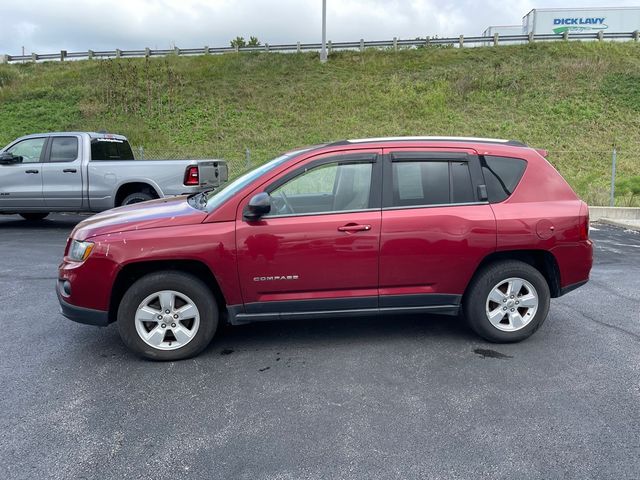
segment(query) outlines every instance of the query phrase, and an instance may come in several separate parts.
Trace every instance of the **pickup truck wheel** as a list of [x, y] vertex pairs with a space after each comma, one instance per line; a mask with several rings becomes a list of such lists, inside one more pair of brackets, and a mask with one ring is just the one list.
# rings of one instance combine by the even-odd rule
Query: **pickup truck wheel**
[[550, 303], [550, 294], [547, 282], [542, 274], [536, 269], [528, 264], [518, 261], [505, 261], [489, 265], [478, 273], [470, 285], [463, 302], [465, 318], [472, 329], [479, 335], [489, 341], [499, 343], [516, 342], [528, 338], [542, 325], [548, 314]]
[[30, 221], [37, 221], [42, 220], [48, 216], [50, 214], [47, 212], [45, 213], [24, 213], [20, 214], [25, 220]]
[[141, 191], [139, 192], [135, 192], [130, 194], [125, 197], [121, 203], [121, 206], [124, 206], [151, 200], [155, 198], [152, 194], [146, 191]]
[[125, 293], [119, 307], [117, 317], [118, 330], [123, 341], [131, 350], [140, 356], [154, 360], [169, 361], [189, 358], [201, 352], [210, 342], [216, 331], [218, 323], [218, 310], [214, 296], [204, 283], [194, 276], [180, 272], [165, 271], [147, 275], [136, 281]]

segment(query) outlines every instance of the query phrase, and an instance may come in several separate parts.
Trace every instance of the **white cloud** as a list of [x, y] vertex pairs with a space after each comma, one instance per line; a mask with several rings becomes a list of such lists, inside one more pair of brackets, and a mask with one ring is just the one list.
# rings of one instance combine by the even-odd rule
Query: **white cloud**
[[[64, 49], [70, 51], [112, 49], [116, 48], [127, 49], [148, 47], [167, 48], [174, 44], [184, 47], [211, 46], [227, 46], [230, 39], [238, 35], [255, 35], [270, 44], [319, 41], [322, 0], [83, 0], [0, 0], [0, 53], [19, 54], [23, 45], [27, 52], [54, 52]], [[519, 24], [523, 15], [535, 5], [533, 1], [479, 0], [328, 0], [328, 37], [335, 41], [366, 39], [413, 38], [419, 36], [438, 36], [478, 35], [489, 25]], [[602, 0], [564, 0], [562, 7], [600, 5]], [[554, 6], [558, 2], [542, 0], [534, 2], [536, 7]]]

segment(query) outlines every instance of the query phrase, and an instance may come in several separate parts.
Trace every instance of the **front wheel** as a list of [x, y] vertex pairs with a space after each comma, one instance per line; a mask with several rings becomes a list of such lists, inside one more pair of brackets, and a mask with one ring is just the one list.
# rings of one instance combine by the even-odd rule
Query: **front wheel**
[[467, 322], [476, 333], [488, 341], [499, 343], [516, 342], [528, 338], [542, 325], [548, 314], [550, 303], [550, 292], [545, 278], [537, 269], [526, 263], [518, 261], [504, 261], [487, 266], [477, 274], [470, 285], [463, 302], [463, 309]]
[[119, 333], [123, 341], [133, 352], [148, 359], [169, 361], [189, 358], [199, 353], [209, 344], [215, 333], [218, 323], [218, 309], [213, 295], [203, 282], [191, 275], [180, 272], [165, 271], [147, 275], [138, 280], [127, 290], [119, 306], [117, 320]]

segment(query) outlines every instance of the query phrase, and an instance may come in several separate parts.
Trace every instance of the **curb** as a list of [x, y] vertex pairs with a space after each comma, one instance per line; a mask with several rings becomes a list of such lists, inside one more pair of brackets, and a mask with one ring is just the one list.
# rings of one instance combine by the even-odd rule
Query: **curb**
[[633, 220], [640, 221], [640, 207], [617, 207], [595, 206], [589, 206], [590, 219], [594, 221], [599, 221], [602, 219], [608, 219]]
[[637, 225], [633, 224], [627, 223], [623, 220], [615, 219], [601, 218], [596, 221], [596, 223], [600, 223], [624, 228], [628, 230], [632, 230], [640, 232], [640, 221]]

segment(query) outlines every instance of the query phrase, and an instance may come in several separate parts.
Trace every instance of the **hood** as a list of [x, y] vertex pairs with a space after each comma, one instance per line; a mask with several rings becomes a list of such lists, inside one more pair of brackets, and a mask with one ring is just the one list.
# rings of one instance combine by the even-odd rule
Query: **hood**
[[88, 218], [79, 223], [72, 232], [71, 237], [80, 240], [84, 240], [98, 235], [145, 229], [194, 224], [201, 223], [206, 217], [208, 213], [191, 207], [187, 201], [187, 196], [178, 196], [180, 197], [165, 198], [139, 203], [133, 205], [111, 209]]

